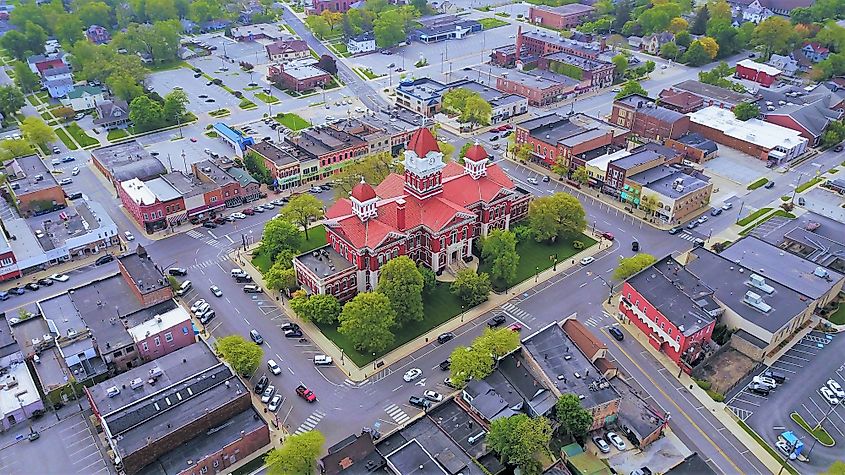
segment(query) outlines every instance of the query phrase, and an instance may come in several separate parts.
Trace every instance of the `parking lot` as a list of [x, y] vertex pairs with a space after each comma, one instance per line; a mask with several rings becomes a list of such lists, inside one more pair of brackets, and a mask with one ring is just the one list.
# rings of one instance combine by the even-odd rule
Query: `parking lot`
[[[728, 394], [726, 400], [727, 406], [740, 419], [744, 421], [773, 446], [779, 434], [784, 431], [793, 431], [799, 438], [803, 437], [805, 446], [812, 446], [812, 451], [805, 449], [803, 455], [811, 454], [808, 469], [806, 464], [799, 465], [799, 471], [822, 471], [841, 455], [840, 444], [845, 443], [845, 407], [841, 404], [833, 406], [821, 395], [821, 388], [827, 386], [827, 381], [831, 379], [845, 387], [845, 351], [845, 338], [812, 330], [769, 367], [763, 367], [749, 375]], [[813, 444], [814, 439], [790, 417], [793, 412], [797, 413], [812, 427], [820, 423], [837, 443], [835, 447], [825, 447], [820, 444]], [[760, 376], [768, 369], [784, 375], [785, 381], [767, 394], [753, 391], [749, 388], [755, 376]]]
[[163, 71], [150, 75], [149, 80], [152, 89], [163, 96], [180, 86], [190, 100], [190, 110], [196, 114], [205, 113], [222, 108], [227, 108], [231, 111], [237, 108], [240, 100], [220, 87], [206, 84], [210, 81], [202, 76], [196, 78], [192, 70], [185, 68], [180, 68], [172, 70]]
[[[15, 426], [12, 430], [20, 440], [12, 445], [0, 450], [0, 473], [9, 474], [71, 474], [102, 475], [114, 473], [113, 467], [104, 459], [99, 447], [99, 442], [85, 419], [85, 413], [79, 412], [73, 415], [65, 417], [50, 428], [39, 431], [40, 439], [30, 442], [23, 437], [30, 432], [26, 425]], [[53, 422], [57, 422], [52, 414], [44, 415], [45, 424], [50, 417]]]

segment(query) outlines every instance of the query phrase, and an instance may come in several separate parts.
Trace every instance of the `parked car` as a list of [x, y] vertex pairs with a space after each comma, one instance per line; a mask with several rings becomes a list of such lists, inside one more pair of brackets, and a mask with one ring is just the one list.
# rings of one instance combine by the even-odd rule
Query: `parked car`
[[251, 329], [249, 335], [250, 333], [250, 337], [256, 344], [260, 345], [264, 342], [263, 338], [257, 330], [253, 329]]
[[261, 402], [264, 403], [268, 403], [275, 393], [275, 386], [273, 385], [268, 385], [262, 394], [261, 398]]
[[124, 234], [126, 240], [129, 241], [133, 241], [135, 238], [133, 234], [129, 231], [125, 231]]
[[488, 327], [493, 328], [501, 325], [505, 323], [506, 319], [506, 315], [500, 314], [495, 316], [487, 322]]
[[59, 282], [65, 282], [69, 280], [69, 276], [65, 274], [54, 274], [50, 276], [50, 279]]
[[205, 299], [200, 298], [194, 302], [190, 308], [191, 312], [196, 314], [202, 305], [206, 304], [207, 303]]
[[23, 288], [19, 287], [13, 287], [8, 290], [9, 294], [16, 295], [22, 295], [26, 293], [26, 292]]
[[273, 396], [268, 405], [268, 410], [271, 412], [277, 412], [281, 404], [282, 399], [281, 395], [278, 394]]
[[409, 399], [409, 404], [425, 409], [428, 409], [431, 405], [431, 401], [419, 396], [411, 396]]
[[668, 231], [670, 235], [674, 235], [677, 234], [682, 231], [682, 228], [678, 226], [674, 226], [676, 227], [673, 227]]
[[834, 393], [835, 397], [841, 399], [845, 399], [845, 391], [839, 383], [833, 379], [829, 379], [826, 384], [829, 389]]
[[232, 213], [231, 217], [235, 218], [236, 219], [246, 219], [247, 216], [243, 213], [237, 212], [236, 213]]
[[284, 334], [284, 337], [289, 338], [300, 338], [303, 336], [303, 332], [301, 330], [297, 329], [295, 330], [285, 330], [283, 334]]
[[522, 330], [522, 326], [520, 323], [516, 322], [508, 326], [508, 330], [509, 329], [513, 332], [519, 332]]
[[451, 359], [449, 358], [439, 363], [439, 368], [444, 371], [446, 371], [450, 369], [451, 365]]
[[277, 375], [281, 374], [281, 369], [278, 365], [273, 359], [269, 359], [267, 362], [267, 366], [271, 373], [275, 375]]
[[213, 229], [217, 228], [219, 226], [218, 225], [211, 221], [204, 221], [202, 225], [204, 228]]
[[703, 224], [707, 222], [709, 218], [705, 215], [703, 215], [699, 217], [697, 221], [699, 224]]
[[842, 152], [843, 150], [843, 145], [841, 144], [839, 144], [834, 147], [834, 152]]
[[79, 167], [74, 167], [72, 170], [72, 176], [77, 176], [80, 172], [80, 171]]
[[450, 332], [446, 332], [439, 335], [438, 335], [437, 339], [438, 343], [442, 344], [447, 342], [454, 338], [455, 337], [454, 333]]
[[67, 156], [62, 159], [62, 163], [68, 163], [73, 162], [76, 160], [75, 157], [71, 156]]
[[261, 293], [262, 291], [261, 287], [255, 284], [248, 284], [243, 286], [243, 291], [246, 293]]
[[99, 266], [113, 261], [114, 259], [113, 255], [109, 254], [105, 254], [105, 255], [99, 257], [95, 262], [95, 266]]
[[252, 208], [252, 212], [253, 211], [257, 213], [262, 213], [266, 210], [262, 207], [260, 206], [256, 206]]
[[217, 225], [222, 225], [226, 223], [226, 218], [222, 216], [218, 216], [213, 219], [213, 223]]
[[592, 256], [586, 256], [579, 261], [581, 265], [588, 265], [595, 261], [595, 258]]
[[323, 354], [319, 354], [314, 356], [314, 364], [318, 366], [326, 365], [330, 365], [334, 362], [333, 361], [331, 357]]
[[537, 178], [530, 177], [526, 179], [527, 182], [532, 184], [537, 186], [538, 182], [536, 179]]
[[732, 209], [733, 205], [732, 203], [726, 202], [721, 206], [721, 209], [725, 210], [729, 210]]
[[426, 390], [424, 393], [424, 397], [429, 400], [433, 402], [440, 402], [444, 399], [443, 395], [435, 391], [431, 390]]
[[711, 215], [714, 216], [719, 216], [724, 211], [720, 208], [715, 208], [711, 211]]
[[622, 451], [626, 449], [626, 445], [623, 439], [619, 435], [614, 432], [607, 432], [606, 436], [610, 443], [619, 450]]
[[221, 289], [217, 286], [213, 284], [210, 288], [211, 293], [217, 297], [222, 297], [223, 293]]
[[24, 285], [24, 286], [27, 290], [34, 291], [38, 290], [40, 287], [37, 283], [33, 282], [31, 282]]
[[416, 379], [420, 376], [422, 375], [422, 370], [418, 368], [410, 368], [403, 376], [403, 378], [405, 382], [410, 382]]
[[791, 460], [798, 458], [793, 451], [792, 453], [792, 446], [784, 440], [778, 439], [775, 444], [778, 450], [786, 456]]
[[304, 399], [308, 402], [311, 403], [316, 401], [316, 395], [304, 385], [300, 384], [295, 390], [296, 394], [300, 397]]
[[216, 312], [211, 308], [207, 310], [199, 316], [199, 320], [201, 324], [205, 325], [209, 323], [216, 315]]
[[831, 405], [835, 405], [839, 404], [840, 400], [836, 397], [834, 393], [829, 387], [824, 386], [819, 389], [820, 393], [825, 400]]
[[73, 179], [69, 177], [68, 178], [64, 178], [60, 180], [59, 184], [65, 186], [63, 185], [68, 185], [72, 183], [73, 183]]
[[312, 186], [309, 190], [310, 192], [315, 194], [324, 192], [323, 191], [323, 189], [317, 186]]
[[612, 336], [618, 341], [623, 341], [624, 339], [624, 335], [619, 328], [612, 326], [607, 329], [608, 333]]
[[447, 377], [446, 379], [445, 377], [444, 384], [447, 386], [451, 388], [456, 389], [458, 388], [458, 385], [452, 381], [452, 379]]
[[769, 189], [773, 188], [775, 186], [775, 182], [773, 181], [768, 181], [764, 186], [764, 188]]
[[762, 375], [772, 379], [779, 384], [783, 384], [786, 380], [786, 376], [782, 373], [772, 370], [767, 370]]
[[686, 227], [688, 228], [686, 229], [692, 229], [696, 228], [699, 224], [697, 221], [693, 220], [688, 223]]
[[594, 443], [601, 452], [606, 454], [610, 452], [612, 450], [611, 449], [608, 443], [602, 437], [598, 436], [597, 436], [592, 439]]
[[640, 250], [640, 246], [638, 241], [633, 241], [631, 247], [633, 252], [637, 252]]
[[255, 214], [255, 211], [251, 208], [247, 208], [242, 211], [242, 214], [249, 216], [251, 216]]
[[609, 232], [603, 232], [601, 236], [605, 239], [609, 241], [613, 241], [615, 239], [613, 234]]
[[777, 387], [777, 383], [772, 379], [764, 376], [755, 376], [752, 380], [753, 384], [754, 383], [762, 384], [767, 386], [771, 389], [775, 389]]
[[37, 281], [38, 284], [42, 286], [51, 286], [55, 283], [53, 281], [48, 279], [42, 278]]
[[763, 396], [768, 396], [771, 388], [767, 385], [757, 383], [753, 383], [748, 386], [748, 389], [751, 393]]
[[178, 267], [172, 267], [168, 269], [168, 274], [172, 276], [186, 276], [188, 273], [187, 269]]

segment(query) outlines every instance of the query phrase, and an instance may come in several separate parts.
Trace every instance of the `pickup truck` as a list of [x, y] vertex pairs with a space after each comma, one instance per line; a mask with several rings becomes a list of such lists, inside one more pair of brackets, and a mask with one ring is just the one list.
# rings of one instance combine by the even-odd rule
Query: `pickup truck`
[[295, 390], [297, 395], [305, 400], [310, 403], [316, 401], [316, 396], [311, 390], [307, 389], [304, 385], [300, 384]]

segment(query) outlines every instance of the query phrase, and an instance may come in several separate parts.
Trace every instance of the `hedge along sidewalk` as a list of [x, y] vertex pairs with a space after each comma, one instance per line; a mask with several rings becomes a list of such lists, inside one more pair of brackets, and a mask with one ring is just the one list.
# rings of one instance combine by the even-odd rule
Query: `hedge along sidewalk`
[[[573, 266], [570, 261], [558, 263], [557, 270], [550, 268], [540, 273], [536, 283], [533, 277], [511, 287], [508, 293], [498, 294], [491, 292], [487, 301], [469, 309], [446, 322], [413, 339], [374, 361], [372, 365], [368, 364], [363, 367], [358, 367], [348, 358], [344, 357], [341, 363], [341, 350], [336, 344], [323, 334], [317, 326], [298, 317], [289, 306], [286, 299], [282, 301], [272, 298], [284, 313], [289, 320], [299, 323], [312, 342], [318, 346], [324, 354], [331, 356], [339, 369], [345, 373], [350, 380], [361, 382], [417, 351], [436, 339], [437, 335], [444, 332], [453, 331], [464, 325], [471, 325], [475, 319], [509, 301], [517, 295], [543, 283], [553, 277], [564, 272]], [[245, 271], [249, 273], [255, 282], [266, 288], [266, 283], [258, 270], [252, 264], [246, 256], [260, 244], [255, 242], [246, 252], [239, 251], [239, 261], [234, 252], [230, 254], [235, 262], [239, 263]], [[598, 244], [590, 247], [573, 256], [575, 262], [574, 266], [579, 266], [578, 262], [581, 258], [598, 254], [601, 250], [611, 250], [606, 254], [612, 256], [613, 243], [608, 247]]]
[[[644, 349], [668, 371], [663, 375], [678, 382], [683, 386], [679, 389], [689, 392], [714, 417], [722, 423], [726, 429], [750, 451], [752, 457], [755, 457], [775, 474], [781, 466], [776, 459], [767, 452], [768, 457], [764, 456], [762, 447], [758, 448], [758, 444], [756, 440], [738, 425], [736, 417], [732, 412], [728, 410], [726, 404], [714, 401], [688, 374], [684, 373], [678, 379], [678, 366], [664, 354], [654, 349], [646, 337], [638, 328], [628, 321], [620, 321], [618, 307], [620, 297], [618, 293], [613, 296], [611, 305], [606, 300], [602, 302], [602, 306], [607, 313], [613, 316]], [[705, 432], [705, 428], [701, 428], [701, 435], [710, 437], [709, 433]], [[678, 411], [668, 411], [676, 414], [680, 412], [686, 416], [676, 404]], [[674, 394], [665, 395], [672, 402]], [[648, 372], [643, 370], [644, 374], [651, 378]], [[717, 429], [716, 433], [721, 434]]]

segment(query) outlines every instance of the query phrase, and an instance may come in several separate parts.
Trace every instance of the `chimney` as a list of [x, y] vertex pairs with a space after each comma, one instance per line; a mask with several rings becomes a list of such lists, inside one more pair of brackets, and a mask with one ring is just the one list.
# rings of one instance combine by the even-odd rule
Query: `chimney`
[[517, 33], [515, 47], [516, 45], [516, 61], [519, 61], [521, 57], [522, 35], [522, 29], [520, 24], [518, 27], [518, 31]]
[[400, 197], [396, 202], [397, 204], [396, 216], [397, 228], [401, 231], [405, 231], [405, 213], [406, 201]]

